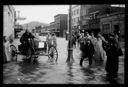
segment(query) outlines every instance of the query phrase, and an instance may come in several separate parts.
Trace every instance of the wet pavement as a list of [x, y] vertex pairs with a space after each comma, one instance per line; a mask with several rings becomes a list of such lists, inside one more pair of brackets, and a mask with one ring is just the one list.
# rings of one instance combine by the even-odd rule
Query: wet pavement
[[[84, 67], [79, 66], [80, 56], [80, 51], [77, 47], [76, 50], [74, 47], [73, 54], [74, 62], [71, 64], [66, 63], [68, 51], [67, 53], [67, 45], [68, 41], [67, 41], [63, 38], [57, 38], [58, 48], [57, 46], [58, 54], [58, 59], [57, 63], [55, 62], [49, 62], [47, 56], [39, 56], [36, 63], [34, 64], [30, 64], [22, 60], [23, 56], [22, 55], [18, 55], [18, 61], [16, 62], [11, 62], [3, 65], [3, 83], [6, 84], [110, 84], [110, 81], [105, 80], [105, 69], [104, 71], [105, 62], [99, 63], [93, 63], [93, 65], [90, 69], [90, 67], [88, 67], [88, 60], [85, 60], [83, 66]], [[124, 57], [120, 57], [119, 72], [119, 76], [117, 80], [120, 84], [124, 84]], [[15, 45], [20, 43], [16, 41]]]

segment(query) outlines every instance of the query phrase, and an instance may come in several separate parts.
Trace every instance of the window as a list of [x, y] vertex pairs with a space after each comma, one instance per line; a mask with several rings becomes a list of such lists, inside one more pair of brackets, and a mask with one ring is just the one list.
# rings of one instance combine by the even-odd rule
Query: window
[[74, 23], [74, 20], [72, 18], [72, 23]]
[[110, 31], [110, 24], [103, 24], [102, 29], [103, 33], [108, 34]]
[[73, 12], [75, 11], [72, 11], [71, 15], [73, 16], [75, 14]]
[[74, 10], [72, 13], [74, 17]]
[[76, 17], [76, 24], [78, 21], [78, 17]]
[[77, 9], [77, 14], [79, 14], [79, 9]]
[[77, 21], [77, 16], [75, 19], [75, 24]]
[[76, 10], [74, 10], [74, 15], [76, 15]]
[[79, 17], [77, 17], [77, 24], [79, 20]]
[[75, 17], [73, 20], [74, 22], [72, 23], [75, 23]]
[[76, 14], [78, 14], [78, 8], [76, 11]]
[[10, 12], [8, 12], [9, 17], [10, 16]]

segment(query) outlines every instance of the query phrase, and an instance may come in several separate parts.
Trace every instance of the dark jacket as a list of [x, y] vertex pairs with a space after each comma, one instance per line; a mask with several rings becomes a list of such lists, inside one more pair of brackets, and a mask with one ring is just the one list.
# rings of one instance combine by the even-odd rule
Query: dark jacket
[[[109, 38], [108, 43], [104, 49], [105, 49], [107, 55], [107, 59], [105, 68], [108, 74], [112, 76], [116, 76], [118, 71], [119, 60], [118, 55], [118, 44], [114, 39], [110, 39]], [[113, 67], [114, 67], [114, 68], [113, 69]]]
[[28, 46], [29, 46], [28, 38], [29, 40], [29, 38], [33, 39], [35, 37], [29, 32], [30, 33], [25, 32], [20, 39], [20, 42], [25, 45]]
[[87, 56], [93, 56], [94, 52], [94, 47], [92, 43], [88, 44], [87, 42], [84, 46], [85, 52]]

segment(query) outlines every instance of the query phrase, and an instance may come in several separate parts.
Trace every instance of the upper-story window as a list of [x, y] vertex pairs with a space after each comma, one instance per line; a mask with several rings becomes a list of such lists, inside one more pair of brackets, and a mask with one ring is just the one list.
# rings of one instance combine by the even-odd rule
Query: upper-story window
[[8, 12], [9, 17], [10, 16], [10, 12]]
[[79, 22], [80, 18], [79, 20], [79, 16], [77, 19], [77, 22]]
[[75, 10], [74, 10], [73, 14], [74, 13], [73, 15], [75, 15]]
[[75, 22], [75, 17], [74, 19], [74, 24]]
[[79, 14], [79, 9], [77, 9], [77, 14]]
[[73, 17], [74, 13], [73, 12], [75, 11], [72, 11], [71, 14]]
[[101, 32], [105, 33], [109, 33], [110, 31], [110, 24], [104, 24], [103, 23], [102, 28], [103, 31]]
[[75, 17], [73, 20], [73, 23], [75, 23]]
[[72, 22], [73, 24], [73, 20], [72, 18]]
[[75, 12], [78, 10], [75, 10], [74, 13], [74, 15], [78, 14]]

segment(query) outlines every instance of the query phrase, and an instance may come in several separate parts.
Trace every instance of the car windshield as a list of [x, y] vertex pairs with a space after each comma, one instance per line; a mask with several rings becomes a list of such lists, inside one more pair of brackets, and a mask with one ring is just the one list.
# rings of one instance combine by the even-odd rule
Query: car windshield
[[47, 33], [40, 33], [39, 36], [47, 36]]
[[39, 35], [39, 39], [42, 41], [46, 41], [47, 33], [40, 33]]

